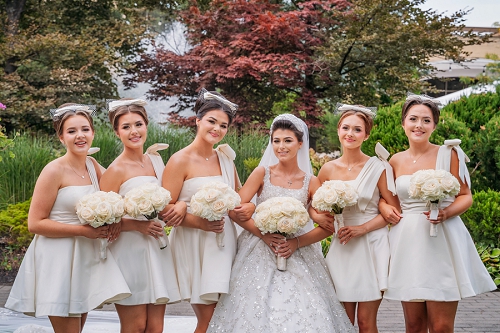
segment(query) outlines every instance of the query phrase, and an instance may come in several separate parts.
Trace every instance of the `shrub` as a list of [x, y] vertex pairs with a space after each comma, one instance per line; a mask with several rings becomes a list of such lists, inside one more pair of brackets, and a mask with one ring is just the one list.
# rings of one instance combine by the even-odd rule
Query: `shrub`
[[4, 236], [4, 243], [5, 243], [12, 248], [16, 249], [20, 249], [24, 247], [28, 247], [34, 236], [28, 230], [28, 225], [27, 223], [29, 207], [30, 207], [31, 199], [17, 204], [11, 204], [4, 210], [0, 212], [0, 235]]
[[480, 191], [473, 194], [473, 205], [461, 216], [464, 222], [470, 232], [472, 237], [476, 243], [487, 246], [494, 247], [500, 247], [500, 192], [489, 190], [487, 191]]
[[260, 162], [260, 158], [249, 157], [243, 161], [245, 168], [246, 172], [249, 174], [251, 174], [256, 167], [257, 167]]
[[491, 248], [486, 246], [480, 245], [476, 245], [476, 248], [479, 254], [481, 259], [485, 266], [487, 270], [497, 287], [500, 287], [500, 248]]
[[[23, 133], [15, 139], [13, 144], [8, 151], [0, 151], [0, 155], [4, 157], [2, 161], [2, 167], [0, 171], [0, 209], [5, 207], [10, 204], [26, 201], [32, 196], [35, 183], [40, 173], [47, 163], [61, 155], [62, 151], [57, 149], [62, 145], [57, 141], [56, 143], [53, 137], [42, 135], [38, 137], [32, 136], [27, 133]], [[10, 153], [14, 154], [14, 158], [8, 157]]]

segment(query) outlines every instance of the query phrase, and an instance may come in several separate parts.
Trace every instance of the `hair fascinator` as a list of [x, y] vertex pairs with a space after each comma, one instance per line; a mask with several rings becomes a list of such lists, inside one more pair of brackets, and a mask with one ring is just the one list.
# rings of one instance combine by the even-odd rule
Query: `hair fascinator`
[[140, 99], [119, 100], [114, 100], [112, 99], [106, 100], [107, 106], [109, 112], [114, 112], [118, 108], [122, 106], [127, 106], [132, 105], [143, 106], [147, 105], [147, 102], [143, 99], [138, 98]]
[[223, 104], [228, 107], [231, 113], [231, 116], [234, 117], [238, 108], [237, 104], [231, 102], [222, 96], [217, 95], [212, 93], [208, 91], [204, 88], [202, 88], [198, 96], [198, 101], [199, 99], [202, 104], [206, 101], [215, 100]]
[[341, 114], [348, 111], [356, 111], [361, 112], [372, 118], [372, 119], [376, 117], [376, 115], [377, 107], [366, 107], [359, 105], [352, 105], [340, 103], [337, 103], [334, 112], [334, 114]]
[[440, 110], [444, 106], [441, 101], [435, 98], [433, 98], [427, 95], [423, 94], [420, 95], [409, 92], [407, 92], [407, 95], [406, 102], [413, 101], [413, 100], [417, 101], [421, 101], [421, 102], [425, 101], [429, 101], [436, 105]]
[[58, 119], [68, 112], [75, 112], [80, 111], [87, 112], [90, 116], [94, 116], [96, 112], [96, 105], [74, 104], [54, 109], [50, 109], [50, 112], [51, 116], [54, 121], [58, 120]]

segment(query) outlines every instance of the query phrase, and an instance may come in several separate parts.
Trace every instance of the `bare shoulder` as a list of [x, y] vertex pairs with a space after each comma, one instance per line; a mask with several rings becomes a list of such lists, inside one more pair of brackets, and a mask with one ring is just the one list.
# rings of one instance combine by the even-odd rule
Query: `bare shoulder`
[[168, 160], [166, 164], [167, 166], [174, 167], [181, 166], [186, 163], [186, 160], [190, 158], [190, 153], [188, 149], [186, 149], [187, 147], [184, 148], [174, 153]]
[[318, 174], [318, 181], [321, 182], [325, 181], [331, 178], [332, 173], [339, 167], [339, 163], [338, 160], [333, 160], [324, 164], [321, 168]]
[[389, 162], [393, 167], [399, 164], [404, 158], [407, 153], [408, 155], [408, 152], [406, 150], [402, 152], [399, 152], [395, 154], [390, 158]]
[[114, 183], [119, 183], [119, 184], [123, 183], [122, 179], [123, 180], [126, 174], [126, 167], [127, 166], [122, 163], [120, 163], [120, 156], [115, 159], [103, 173], [101, 178], [101, 182], [106, 182], [110, 181]]

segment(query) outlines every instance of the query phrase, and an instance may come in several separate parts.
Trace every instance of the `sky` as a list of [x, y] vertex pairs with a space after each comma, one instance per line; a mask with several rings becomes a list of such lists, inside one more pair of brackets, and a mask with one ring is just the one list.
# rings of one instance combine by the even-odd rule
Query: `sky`
[[464, 22], [466, 26], [483, 27], [491, 27], [494, 22], [500, 22], [500, 0], [427, 0], [424, 4], [419, 7], [426, 9], [431, 8], [436, 10], [441, 13], [446, 11], [445, 15], [449, 15], [458, 10], [468, 8], [473, 8], [469, 14], [465, 16], [466, 21]]

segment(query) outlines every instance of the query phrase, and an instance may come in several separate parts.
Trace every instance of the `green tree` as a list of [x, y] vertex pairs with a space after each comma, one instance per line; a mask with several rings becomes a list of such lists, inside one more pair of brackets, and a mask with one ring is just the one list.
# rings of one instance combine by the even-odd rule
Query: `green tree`
[[150, 0], [136, 1], [82, 0], [37, 1], [33, 0], [0, 0], [0, 8], [6, 8], [0, 12], [0, 23], [2, 27], [0, 34], [0, 66], [4, 69], [0, 73], [0, 99], [10, 107], [2, 114], [2, 122], [7, 131], [31, 128], [37, 129], [47, 127], [48, 121], [48, 109], [66, 102], [93, 103], [102, 99], [117, 96], [116, 86], [112, 79], [112, 75], [122, 73], [129, 65], [132, 58], [145, 50], [144, 40], [153, 36], [155, 32], [153, 27], [172, 18], [174, 10], [179, 4], [175, 1], [158, 2]]

